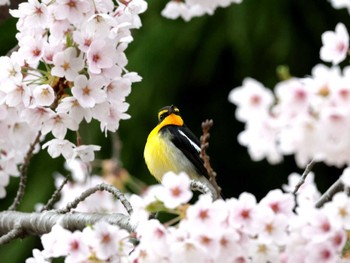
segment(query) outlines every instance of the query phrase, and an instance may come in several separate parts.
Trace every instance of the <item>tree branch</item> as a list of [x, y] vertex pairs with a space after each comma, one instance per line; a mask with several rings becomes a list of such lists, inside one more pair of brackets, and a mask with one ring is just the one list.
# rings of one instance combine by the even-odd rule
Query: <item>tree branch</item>
[[292, 192], [294, 196], [295, 194], [296, 196], [297, 191], [298, 191], [302, 184], [304, 184], [307, 176], [311, 171], [316, 162], [313, 160], [311, 160], [310, 163], [308, 163], [299, 181], [295, 187], [294, 191]]
[[14, 229], [19, 227], [21, 232], [19, 236], [23, 237], [31, 235], [41, 235], [50, 232], [52, 227], [56, 224], [59, 224], [63, 227], [72, 231], [77, 230], [81, 230], [87, 226], [102, 220], [106, 221], [111, 224], [116, 225], [130, 232], [133, 232], [135, 227], [130, 224], [130, 217], [126, 215], [118, 213], [112, 214], [88, 213], [77, 213], [61, 214], [55, 211], [52, 210], [48, 211], [32, 213], [28, 213], [13, 211], [6, 211], [0, 212], [0, 235], [2, 235], [0, 245], [12, 240], [15, 235], [18, 235]]
[[216, 173], [213, 169], [210, 163], [210, 158], [206, 152], [206, 151], [209, 146], [210, 130], [213, 125], [213, 120], [207, 120], [202, 123], [202, 129], [203, 133], [201, 137], [200, 136], [201, 148], [200, 157], [204, 162], [204, 166], [206, 169], [208, 173], [209, 177], [209, 181], [212, 185], [216, 193], [216, 198], [213, 199], [215, 199], [219, 198], [221, 194], [221, 189], [217, 183], [216, 178], [217, 174]]
[[20, 170], [20, 178], [19, 187], [15, 198], [13, 202], [8, 209], [9, 210], [17, 210], [18, 207], [23, 198], [25, 191], [25, 190], [27, 183], [27, 172], [29, 164], [29, 162], [33, 155], [36, 144], [39, 143], [41, 135], [41, 131], [39, 131], [34, 141], [30, 146], [28, 150]]
[[4, 235], [0, 237], [0, 245], [8, 243], [11, 241], [21, 237], [23, 234], [22, 228], [20, 227], [15, 227], [15, 228], [11, 230], [7, 233]]
[[326, 202], [330, 201], [335, 194], [339, 192], [344, 190], [344, 185], [341, 178], [338, 179], [338, 180], [334, 182], [320, 198], [316, 203], [315, 206], [318, 208], [322, 207]]
[[67, 204], [65, 208], [61, 209], [58, 209], [57, 212], [62, 213], [66, 213], [70, 211], [78, 206], [80, 202], [84, 201], [86, 198], [98, 191], [106, 191], [112, 194], [121, 202], [127, 211], [130, 216], [134, 212], [130, 203], [125, 197], [125, 195], [116, 188], [114, 186], [103, 183], [99, 184], [94, 187], [90, 188], [85, 191], [78, 197], [73, 201]]
[[45, 206], [42, 207], [41, 212], [47, 210], [49, 210], [53, 208], [54, 204], [57, 200], [60, 193], [64, 186], [65, 185], [66, 185], [69, 179], [69, 177], [67, 176], [64, 181], [63, 181], [59, 187], [60, 188], [57, 188], [53, 194], [50, 199]]

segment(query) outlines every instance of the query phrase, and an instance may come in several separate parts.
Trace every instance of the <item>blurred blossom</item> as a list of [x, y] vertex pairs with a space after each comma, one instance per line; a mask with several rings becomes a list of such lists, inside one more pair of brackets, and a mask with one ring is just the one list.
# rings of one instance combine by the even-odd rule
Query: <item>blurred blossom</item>
[[206, 1], [200, 0], [186, 0], [184, 1], [170, 0], [162, 11], [162, 15], [167, 18], [172, 19], [176, 19], [180, 17], [186, 21], [190, 21], [192, 18], [202, 16], [206, 14], [212, 15], [218, 7], [226, 7], [234, 3], [238, 4], [242, 2], [242, 0], [204, 0]]
[[329, 0], [334, 8], [337, 9], [347, 8], [350, 15], [350, 1], [348, 0]]
[[312, 70], [312, 76], [304, 78], [292, 78], [278, 83], [274, 89], [274, 94], [257, 81], [249, 78], [243, 81], [243, 85], [232, 90], [229, 95], [228, 99], [237, 106], [236, 113], [236, 118], [245, 123], [245, 128], [238, 136], [238, 142], [247, 148], [252, 160], [259, 161], [265, 158], [273, 164], [283, 161], [283, 155], [293, 154], [299, 167], [305, 167], [310, 160], [322, 161], [329, 165], [341, 167], [350, 163], [350, 138], [349, 134], [350, 126], [350, 109], [348, 101], [350, 99], [349, 68], [345, 66], [343, 70], [336, 66], [330, 68], [319, 63]]
[[322, 43], [323, 45], [320, 51], [320, 56], [323, 61], [327, 62], [331, 62], [336, 65], [343, 61], [346, 57], [349, 50], [349, 35], [347, 30], [344, 24], [338, 23], [335, 28], [335, 32], [331, 31], [327, 31], [322, 34]]

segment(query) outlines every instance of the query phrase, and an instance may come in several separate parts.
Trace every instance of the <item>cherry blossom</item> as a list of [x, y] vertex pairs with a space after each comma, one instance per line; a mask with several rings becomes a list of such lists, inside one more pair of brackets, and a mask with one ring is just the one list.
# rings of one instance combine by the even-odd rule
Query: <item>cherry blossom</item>
[[246, 232], [249, 234], [255, 234], [256, 232], [255, 219], [257, 215], [257, 204], [255, 196], [251, 194], [245, 192], [240, 195], [238, 199], [232, 199], [227, 201], [229, 206], [230, 211], [229, 220], [230, 224], [238, 229], [242, 228], [242, 231]]
[[336, 65], [343, 61], [346, 57], [348, 52], [349, 46], [349, 36], [346, 28], [343, 23], [338, 23], [335, 28], [335, 32], [331, 31], [327, 31], [322, 34], [322, 41], [323, 45], [320, 51], [320, 56], [323, 61], [327, 62], [331, 62]]
[[77, 76], [78, 78], [79, 72], [79, 71], [83, 69], [84, 65], [83, 61], [81, 57], [77, 57], [77, 51], [74, 47], [70, 47], [61, 52], [56, 53], [53, 57], [53, 64], [55, 65], [51, 70], [51, 74], [55, 76], [61, 77], [65, 77], [68, 81], [74, 81]]
[[55, 6], [56, 11], [55, 14], [55, 18], [58, 20], [62, 20], [66, 19], [73, 24], [77, 24], [81, 22], [86, 14], [90, 11], [92, 7], [91, 7], [89, 2], [80, 0], [56, 0], [57, 6]]
[[72, 92], [73, 96], [77, 99], [80, 105], [85, 108], [90, 108], [94, 107], [96, 103], [100, 103], [103, 102], [106, 96], [105, 92], [102, 89], [102, 79], [97, 77], [89, 80], [87, 78], [85, 75], [80, 75], [75, 79], [74, 83], [74, 87], [72, 88]]
[[83, 145], [76, 147], [74, 150], [76, 156], [80, 158], [83, 162], [90, 162], [94, 160], [95, 158], [94, 151], [99, 151], [101, 148], [101, 146], [95, 145]]
[[348, 0], [329, 0], [334, 8], [337, 9], [347, 8], [350, 15], [350, 1]]
[[35, 101], [36, 106], [49, 106], [53, 103], [55, 98], [54, 91], [50, 85], [44, 84], [45, 85], [36, 86], [33, 90], [33, 97]]
[[164, 204], [167, 207], [171, 209], [178, 207], [181, 204], [187, 203], [191, 199], [192, 195], [192, 191], [190, 189], [190, 181], [186, 173], [174, 174], [173, 172], [169, 172], [163, 175], [162, 183], [165, 187], [164, 186], [164, 191], [158, 197]]
[[37, 249], [35, 249], [31, 252], [33, 253], [33, 257], [29, 258], [26, 259], [25, 263], [48, 263], [51, 261], [46, 260], [42, 252]]
[[243, 85], [231, 91], [229, 95], [229, 101], [239, 106], [236, 112], [236, 119], [243, 121], [247, 121], [253, 118], [257, 119], [266, 114], [269, 108], [273, 102], [273, 97], [272, 92], [257, 81], [251, 78], [247, 78], [243, 81]]
[[85, 228], [83, 234], [86, 239], [91, 247], [93, 247], [97, 257], [102, 260], [106, 260], [112, 256], [116, 254], [120, 257], [127, 256], [130, 252], [133, 246], [128, 241], [129, 233], [125, 230], [120, 229], [107, 223], [107, 222], [102, 221], [97, 223], [91, 228]]
[[[0, 128], [3, 135], [9, 135], [7, 141], [0, 139], [0, 148], [10, 156], [14, 151], [16, 157], [14, 165], [21, 165], [28, 149], [36, 135], [40, 134], [40, 144], [35, 145], [35, 151], [46, 148], [53, 159], [61, 155], [68, 160], [77, 157], [87, 162], [94, 160], [94, 152], [100, 147], [89, 145], [76, 145], [65, 138], [68, 130], [77, 131], [82, 121], [90, 122], [93, 118], [99, 121], [103, 132], [116, 131], [119, 127], [120, 120], [128, 118], [127, 110], [129, 105], [124, 98], [130, 94], [132, 83], [140, 80], [137, 74], [126, 70], [128, 61], [124, 53], [133, 39], [131, 29], [142, 26], [139, 15], [147, 10], [147, 3], [142, 0], [131, 0], [126, 7], [123, 2], [101, 1], [93, 2], [77, 0], [40, 1], [31, 0], [19, 4], [19, 8], [10, 11], [11, 15], [18, 18], [17, 27], [18, 50], [0, 58], [0, 105], [1, 113]], [[48, 134], [55, 136], [53, 140], [44, 142]], [[9, 175], [4, 176], [4, 184]], [[5, 189], [1, 192], [5, 195]]]
[[[169, 224], [156, 218], [149, 219], [149, 214], [146, 210], [149, 203], [147, 195], [139, 196], [133, 195], [131, 199], [135, 209], [143, 214], [143, 220], [134, 220], [137, 243], [130, 243], [128, 239], [130, 235], [127, 231], [103, 221], [99, 222], [80, 231], [71, 232], [55, 225], [51, 233], [43, 235], [42, 240], [44, 251], [34, 251], [37, 255], [41, 254], [44, 260], [63, 256], [67, 262], [87, 257], [102, 261], [131, 262], [178, 262], [181, 258], [181, 262], [219, 262], [223, 263], [236, 262], [314, 262], [338, 262], [346, 240], [346, 233], [343, 223], [345, 219], [335, 219], [340, 208], [348, 201], [345, 194], [340, 194], [323, 207], [318, 209], [314, 205], [307, 208], [295, 211], [290, 194], [282, 192], [278, 189], [270, 191], [258, 204], [253, 194], [243, 193], [237, 198], [213, 201], [208, 195], [200, 195], [198, 200], [187, 204], [186, 214], [178, 224]], [[90, 184], [94, 185], [103, 179], [99, 177], [91, 177], [95, 182], [84, 180], [67, 184], [62, 190], [62, 197], [59, 203], [64, 206], [76, 193], [84, 189]], [[108, 196], [101, 197], [102, 192], [97, 193], [83, 201], [75, 210], [79, 211], [93, 211], [109, 200]], [[149, 194], [153, 195], [168, 188], [167, 184], [157, 185], [149, 190]], [[84, 173], [85, 169], [77, 160], [76, 165], [68, 167], [74, 171]], [[307, 180], [306, 186], [303, 191], [314, 185], [312, 178]], [[109, 207], [110, 211], [118, 211], [125, 212], [115, 207], [115, 201], [113, 206]], [[292, 174], [289, 181], [294, 181], [296, 175]], [[58, 246], [62, 242], [59, 249], [53, 249]], [[171, 211], [176, 212], [177, 206]], [[175, 176], [171, 174], [169, 178]]]
[[210, 1], [206, 0], [204, 1], [194, 0], [190, 0], [180, 1], [172, 0], [167, 3], [165, 7], [162, 11], [162, 15], [167, 18], [172, 19], [176, 19], [180, 17], [186, 21], [190, 20], [194, 17], [198, 17], [207, 14], [212, 15], [216, 9], [216, 8], [221, 7], [226, 7], [234, 3], [238, 4], [242, 2], [242, 0], [216, 0]]
[[117, 55], [116, 51], [113, 46], [106, 42], [102, 40], [94, 40], [90, 45], [88, 50], [87, 53], [87, 62], [89, 66], [90, 71], [95, 74], [96, 74], [100, 73], [102, 69], [107, 69], [112, 67], [116, 62], [116, 55]]
[[73, 148], [74, 150], [74, 144], [70, 142], [67, 140], [58, 139], [54, 139], [47, 142], [43, 145], [43, 149], [48, 148], [48, 152], [52, 158], [56, 158], [61, 155], [62, 155], [66, 158], [64, 159], [69, 159], [73, 157], [74, 153]]
[[274, 94], [260, 83], [248, 78], [243, 81], [243, 85], [231, 91], [229, 95], [229, 101], [237, 105], [236, 118], [245, 123], [245, 128], [238, 136], [238, 141], [241, 145], [246, 146], [251, 157], [255, 162], [266, 158], [270, 163], [274, 164], [283, 160], [283, 155], [293, 154], [298, 165], [303, 168], [312, 159], [324, 162], [329, 165], [334, 165], [338, 167], [349, 164], [350, 137], [348, 135], [350, 115], [350, 108], [348, 102], [348, 90], [349, 68], [345, 66], [343, 70], [336, 66], [330, 68], [319, 63], [312, 70], [312, 76], [304, 78], [292, 78], [278, 83], [274, 90]]

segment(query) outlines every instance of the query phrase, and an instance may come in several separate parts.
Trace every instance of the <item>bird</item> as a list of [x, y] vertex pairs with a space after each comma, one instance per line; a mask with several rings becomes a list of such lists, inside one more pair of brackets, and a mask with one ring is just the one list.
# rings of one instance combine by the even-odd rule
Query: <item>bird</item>
[[181, 116], [179, 108], [173, 105], [169, 106], [165, 106], [158, 111], [158, 123], [152, 131], [148, 135], [144, 150], [144, 157], [146, 165], [150, 173], [154, 176], [157, 181], [161, 182], [163, 175], [167, 172], [171, 171], [177, 174], [184, 171], [191, 179], [199, 181], [208, 187], [212, 193], [216, 193], [215, 189], [209, 180], [208, 172], [204, 165], [204, 161], [201, 159], [200, 154], [201, 149], [199, 140], [185, 124]]

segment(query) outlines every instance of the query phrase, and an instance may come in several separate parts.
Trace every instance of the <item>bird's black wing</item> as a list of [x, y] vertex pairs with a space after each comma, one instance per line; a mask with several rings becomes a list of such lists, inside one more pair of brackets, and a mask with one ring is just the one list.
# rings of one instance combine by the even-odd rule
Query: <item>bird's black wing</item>
[[172, 135], [171, 140], [177, 148], [181, 150], [186, 157], [192, 162], [196, 169], [199, 174], [203, 175], [208, 178], [208, 172], [204, 166], [204, 162], [200, 157], [200, 142], [198, 138], [185, 126], [168, 125], [162, 128], [168, 129]]

